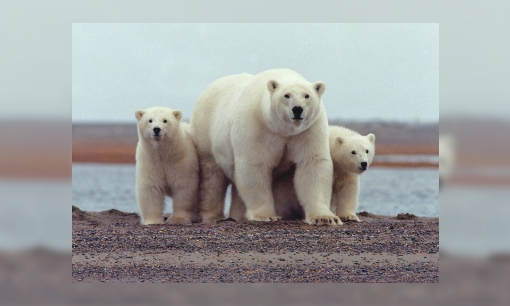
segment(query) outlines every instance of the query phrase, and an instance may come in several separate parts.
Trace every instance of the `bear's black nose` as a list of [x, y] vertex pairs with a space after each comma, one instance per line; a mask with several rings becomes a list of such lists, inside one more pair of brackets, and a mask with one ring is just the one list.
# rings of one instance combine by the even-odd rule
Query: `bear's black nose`
[[367, 162], [361, 162], [361, 168], [364, 170], [368, 169], [367, 168]]
[[154, 128], [153, 129], [153, 130], [156, 136], [159, 135], [159, 134], [161, 130], [160, 128], [156, 127]]
[[299, 106], [296, 106], [292, 108], [292, 111], [294, 115], [294, 118], [292, 119], [301, 119], [301, 115], [303, 111], [303, 108]]

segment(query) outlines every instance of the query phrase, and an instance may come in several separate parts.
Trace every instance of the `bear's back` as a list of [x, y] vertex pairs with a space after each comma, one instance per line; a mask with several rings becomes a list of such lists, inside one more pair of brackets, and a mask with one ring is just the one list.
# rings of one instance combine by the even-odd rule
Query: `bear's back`
[[339, 137], [343, 137], [362, 136], [357, 132], [352, 130], [341, 126], [334, 126], [330, 125], [329, 128], [329, 133], [330, 143], [332, 140], [333, 142], [336, 137], [341, 136]]

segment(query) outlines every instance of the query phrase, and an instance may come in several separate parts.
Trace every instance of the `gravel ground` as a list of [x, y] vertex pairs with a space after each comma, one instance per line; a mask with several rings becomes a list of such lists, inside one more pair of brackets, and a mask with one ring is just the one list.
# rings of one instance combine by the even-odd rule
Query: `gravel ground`
[[439, 218], [419, 218], [409, 214], [400, 214], [396, 217], [376, 216], [365, 212], [359, 214], [362, 223], [346, 223], [337, 227], [311, 226], [299, 221], [281, 221], [270, 223], [224, 221], [212, 224], [141, 226], [137, 215], [113, 210], [101, 212], [84, 212], [73, 206], [72, 261], [72, 282], [299, 282], [439, 282]]

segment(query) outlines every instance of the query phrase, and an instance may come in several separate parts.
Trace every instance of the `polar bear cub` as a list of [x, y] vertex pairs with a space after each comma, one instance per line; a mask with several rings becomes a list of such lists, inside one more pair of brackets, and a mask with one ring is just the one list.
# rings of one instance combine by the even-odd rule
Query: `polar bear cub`
[[359, 191], [360, 185], [360, 175], [366, 171], [373, 160], [375, 153], [375, 135], [371, 133], [365, 136], [346, 128], [337, 126], [330, 126], [330, 133], [329, 137], [330, 141], [331, 154], [334, 166], [333, 191], [332, 195], [331, 208], [342, 221], [360, 221], [355, 213], [358, 206]]
[[[359, 176], [366, 171], [374, 158], [375, 150], [375, 136], [373, 133], [363, 136], [356, 132], [343, 127], [333, 126], [329, 126], [329, 132], [330, 152], [334, 166], [332, 195], [330, 209], [344, 221], [360, 221], [355, 213], [358, 206], [359, 186]], [[294, 186], [293, 179], [295, 173], [292, 167], [288, 171], [274, 178], [272, 187], [275, 200], [276, 212], [285, 219], [303, 219], [303, 211], [299, 204]], [[234, 219], [240, 221], [245, 220], [244, 215], [245, 208], [242, 199], [232, 189], [232, 199], [229, 216]]]
[[198, 99], [190, 121], [190, 133], [196, 145], [199, 158], [201, 175], [200, 185], [200, 205], [201, 215], [204, 222], [213, 222], [224, 218], [223, 211], [226, 191], [229, 183], [246, 204], [245, 216], [248, 220], [261, 221], [271, 221], [279, 219], [275, 211], [273, 194], [271, 184], [274, 173], [283, 172], [294, 164], [296, 168], [294, 179], [298, 199], [304, 210], [306, 221], [311, 224], [337, 224], [341, 221], [329, 210], [333, 172], [333, 167], [329, 150], [327, 116], [321, 100], [326, 85], [322, 82], [310, 83], [299, 74], [289, 69], [273, 69], [254, 75], [245, 73], [221, 78], [210, 84]]
[[180, 122], [182, 115], [181, 111], [162, 107], [153, 107], [145, 110], [138, 110], [135, 114], [137, 121], [139, 139], [136, 152], [136, 195], [141, 214], [141, 223], [145, 225], [164, 223], [163, 211], [165, 194], [173, 198], [173, 213], [167, 222], [171, 224], [191, 223], [195, 220], [198, 204], [199, 166], [194, 144], [188, 133], [188, 125]]

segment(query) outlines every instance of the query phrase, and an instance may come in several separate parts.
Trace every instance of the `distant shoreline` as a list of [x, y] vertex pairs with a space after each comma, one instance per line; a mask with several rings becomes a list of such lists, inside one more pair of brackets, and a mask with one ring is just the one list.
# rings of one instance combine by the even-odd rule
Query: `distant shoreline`
[[[376, 158], [371, 165], [375, 167], [438, 168], [438, 162], [427, 160], [422, 161], [414, 159], [413, 161], [387, 160], [378, 161], [377, 156], [384, 155], [439, 155], [438, 141], [439, 129], [438, 123], [413, 123], [376, 121], [358, 122], [351, 122], [335, 119], [329, 119], [331, 125], [341, 125], [354, 130], [362, 134], [376, 133]], [[72, 148], [72, 163], [116, 163], [131, 164], [135, 163], [135, 154], [138, 135], [135, 123], [116, 124], [86, 123], [73, 123]]]
[[[135, 164], [135, 158], [136, 144], [95, 142], [91, 141], [73, 141], [72, 163], [112, 163]], [[438, 150], [437, 146], [429, 145], [418, 145], [414, 146], [398, 145], [381, 145], [376, 147], [376, 155], [438, 155]], [[422, 168], [438, 168], [438, 163], [430, 162], [402, 162], [374, 161], [372, 166], [377, 167]]]

